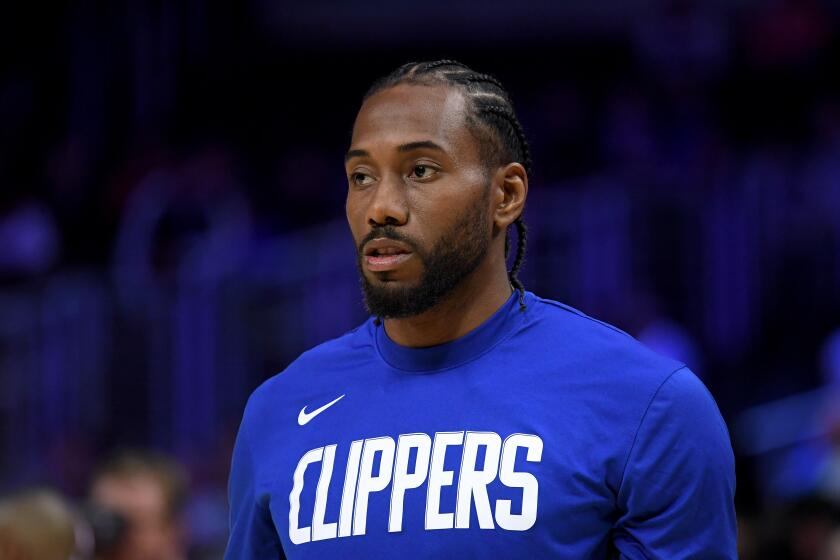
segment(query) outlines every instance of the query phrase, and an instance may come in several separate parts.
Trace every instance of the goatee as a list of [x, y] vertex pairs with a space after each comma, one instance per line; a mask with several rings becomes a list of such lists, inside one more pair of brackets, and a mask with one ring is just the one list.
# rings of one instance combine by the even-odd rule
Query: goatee
[[[489, 250], [491, 225], [486, 203], [482, 200], [474, 204], [470, 204], [462, 215], [428, 252], [393, 226], [376, 227], [359, 245], [357, 263], [359, 270], [365, 306], [370, 314], [383, 318], [403, 318], [418, 315], [432, 308], [443, 300], [471, 273], [482, 263]], [[399, 286], [394, 282], [378, 282], [374, 284], [366, 277], [363, 267], [363, 245], [374, 238], [387, 238], [400, 241], [410, 246], [423, 265], [423, 274], [415, 285]]]

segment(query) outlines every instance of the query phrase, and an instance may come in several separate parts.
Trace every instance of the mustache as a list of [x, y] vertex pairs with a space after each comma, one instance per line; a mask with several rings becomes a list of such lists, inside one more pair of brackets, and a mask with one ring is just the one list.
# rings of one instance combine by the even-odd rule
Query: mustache
[[364, 246], [373, 239], [382, 238], [386, 238], [401, 242], [409, 246], [415, 253], [422, 254], [417, 243], [412, 239], [398, 231], [392, 226], [380, 226], [375, 228], [361, 240], [357, 248], [359, 256], [362, 256], [364, 252]]

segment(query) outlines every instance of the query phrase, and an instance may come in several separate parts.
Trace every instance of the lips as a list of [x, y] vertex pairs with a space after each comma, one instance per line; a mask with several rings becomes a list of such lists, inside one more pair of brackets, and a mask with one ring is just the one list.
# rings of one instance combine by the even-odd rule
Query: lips
[[413, 252], [409, 246], [402, 242], [387, 238], [377, 238], [367, 243], [364, 247], [364, 259], [368, 269], [375, 272], [390, 270], [395, 268], [407, 261], [413, 256]]

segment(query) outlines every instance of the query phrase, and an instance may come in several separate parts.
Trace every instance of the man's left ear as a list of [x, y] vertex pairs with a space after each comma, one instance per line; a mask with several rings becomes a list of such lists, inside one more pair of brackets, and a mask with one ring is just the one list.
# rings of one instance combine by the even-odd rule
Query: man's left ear
[[528, 177], [525, 168], [519, 163], [514, 162], [501, 167], [497, 171], [494, 178], [494, 223], [502, 231], [512, 223], [522, 214], [528, 189]]

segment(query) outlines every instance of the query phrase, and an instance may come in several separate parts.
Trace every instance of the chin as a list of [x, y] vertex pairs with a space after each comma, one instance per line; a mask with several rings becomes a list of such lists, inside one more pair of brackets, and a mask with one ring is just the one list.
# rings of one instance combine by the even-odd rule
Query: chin
[[368, 272], [365, 275], [367, 282], [374, 287], [381, 287], [385, 289], [411, 289], [420, 285], [420, 279], [416, 278], [407, 278], [403, 275], [399, 274], [395, 271]]

